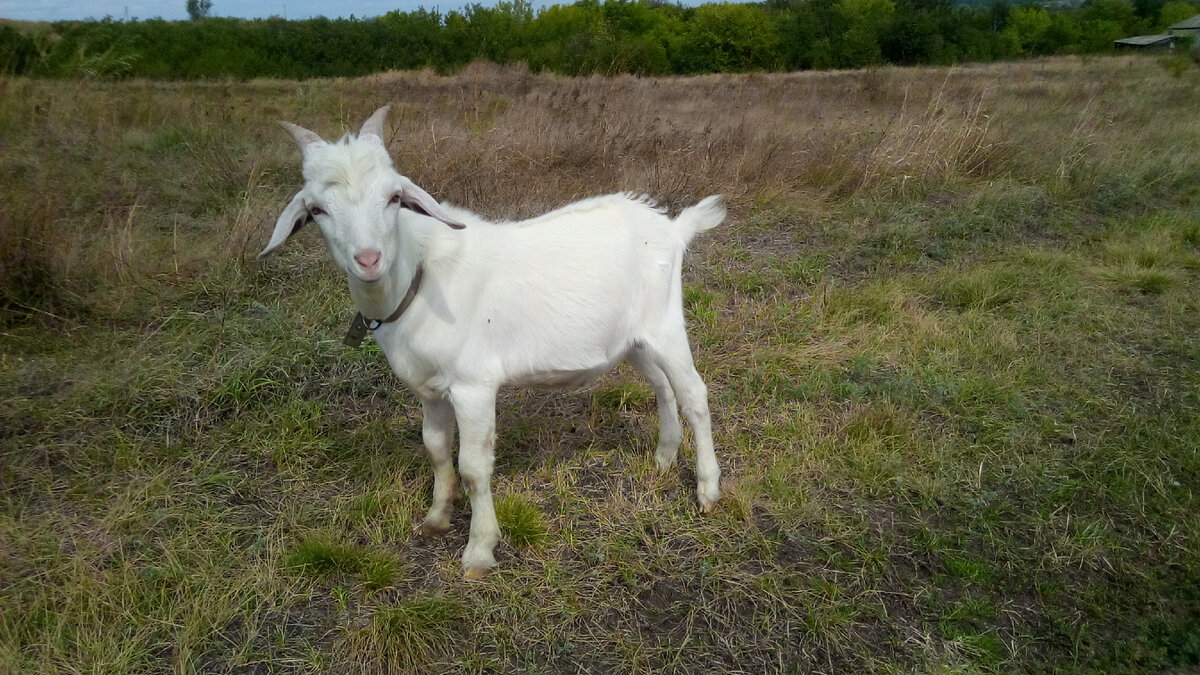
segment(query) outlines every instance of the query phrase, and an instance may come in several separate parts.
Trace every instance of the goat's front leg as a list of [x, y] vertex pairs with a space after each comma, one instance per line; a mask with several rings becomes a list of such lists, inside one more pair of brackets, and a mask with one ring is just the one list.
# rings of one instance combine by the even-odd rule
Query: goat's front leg
[[469, 496], [472, 513], [469, 539], [463, 555], [464, 578], [481, 579], [496, 565], [493, 552], [499, 538], [499, 526], [495, 515], [490, 487], [490, 481], [494, 462], [496, 389], [475, 387], [452, 389], [451, 396], [460, 434], [459, 473], [463, 485]]
[[422, 439], [433, 466], [434, 481], [431, 508], [423, 521], [416, 530], [423, 536], [435, 536], [443, 534], [449, 529], [454, 500], [457, 493], [457, 478], [453, 467], [454, 410], [450, 402], [441, 398], [423, 400], [423, 418]]

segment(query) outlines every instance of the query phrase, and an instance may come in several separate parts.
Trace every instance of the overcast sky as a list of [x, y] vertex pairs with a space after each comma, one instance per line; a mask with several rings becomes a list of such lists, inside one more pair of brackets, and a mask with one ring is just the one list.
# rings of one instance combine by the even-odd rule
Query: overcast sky
[[[316, 16], [337, 17], [354, 15], [358, 17], [378, 16], [393, 10], [410, 11], [422, 6], [444, 12], [470, 5], [472, 0], [347, 0], [339, 2], [324, 0], [213, 0], [212, 15], [251, 18], [277, 15], [292, 19], [301, 19]], [[170, 20], [187, 19], [185, 0], [0, 0], [0, 18], [43, 21], [112, 17], [116, 19], [133, 18], [143, 19], [159, 17]], [[480, 0], [480, 4], [493, 5], [495, 0]], [[534, 2], [535, 7], [556, 2]], [[563, 0], [564, 5], [572, 0]]]

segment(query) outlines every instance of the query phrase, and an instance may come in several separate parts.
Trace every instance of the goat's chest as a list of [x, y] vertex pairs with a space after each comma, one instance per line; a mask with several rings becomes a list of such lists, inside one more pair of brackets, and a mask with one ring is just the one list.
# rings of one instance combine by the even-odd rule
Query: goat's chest
[[377, 340], [392, 370], [404, 384], [422, 398], [433, 398], [442, 397], [449, 385], [449, 379], [446, 374], [444, 367], [446, 357], [435, 344], [432, 349], [422, 349], [422, 344], [414, 345], [406, 343], [403, 337], [385, 329], [381, 329], [375, 333]]

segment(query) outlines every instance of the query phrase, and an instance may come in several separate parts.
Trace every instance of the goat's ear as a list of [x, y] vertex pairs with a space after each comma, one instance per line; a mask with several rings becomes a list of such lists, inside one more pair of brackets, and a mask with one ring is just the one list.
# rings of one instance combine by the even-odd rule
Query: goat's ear
[[383, 126], [391, 105], [385, 105], [376, 110], [364, 123], [359, 131], [358, 138], [371, 141], [385, 147], [383, 136]]
[[302, 228], [305, 224], [311, 220], [311, 215], [301, 193], [297, 193], [278, 218], [270, 242], [258, 255], [256, 259], [261, 260], [275, 252], [289, 237]]
[[317, 134], [309, 130], [294, 124], [284, 121], [280, 121], [279, 124], [290, 133], [296, 142], [303, 157], [307, 158], [309, 153], [314, 149], [327, 143]]
[[451, 215], [431, 196], [406, 177], [401, 177], [402, 186], [401, 199], [401, 206], [416, 212], [433, 218], [440, 221], [453, 229], [464, 229], [465, 225]]

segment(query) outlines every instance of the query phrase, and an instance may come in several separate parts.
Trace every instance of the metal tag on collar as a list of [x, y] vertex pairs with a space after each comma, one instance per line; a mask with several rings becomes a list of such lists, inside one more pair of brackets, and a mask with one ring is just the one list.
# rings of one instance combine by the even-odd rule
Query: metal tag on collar
[[374, 332], [384, 323], [383, 320], [377, 319], [372, 319], [366, 323], [366, 327], [371, 331]]
[[[358, 347], [363, 341], [368, 330], [368, 324], [360, 311], [353, 320], [343, 340], [344, 345], [350, 347]], [[369, 329], [374, 330], [374, 328]]]

